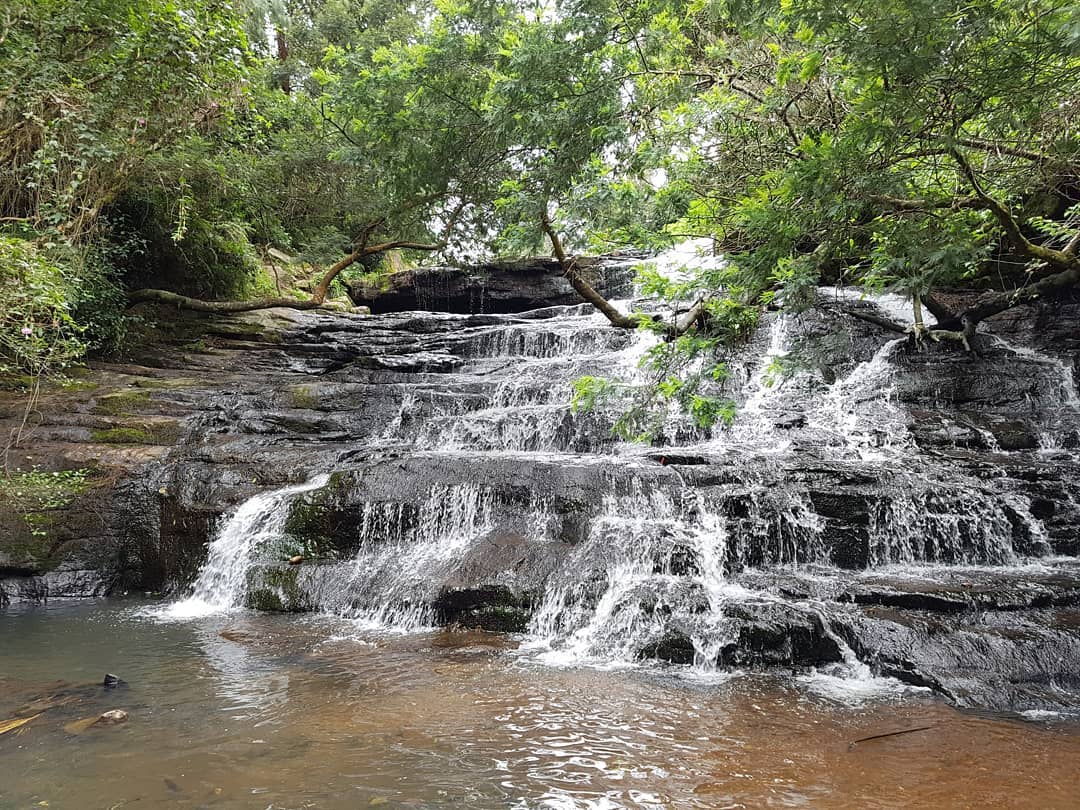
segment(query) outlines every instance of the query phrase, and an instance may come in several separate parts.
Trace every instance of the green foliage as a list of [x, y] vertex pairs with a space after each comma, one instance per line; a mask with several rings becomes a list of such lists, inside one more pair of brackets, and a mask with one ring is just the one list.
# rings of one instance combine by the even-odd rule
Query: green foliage
[[[328, 266], [364, 243], [426, 245], [451, 258], [546, 249], [540, 220], [550, 217], [569, 251], [634, 246], [656, 249], [692, 237], [708, 237], [727, 263], [688, 268], [676, 279], [642, 268], [642, 289], [674, 310], [707, 299], [707, 316], [693, 333], [665, 343], [647, 357], [648, 389], [634, 392], [590, 378], [575, 389], [575, 403], [585, 410], [618, 399], [630, 410], [622, 432], [645, 437], [656, 427], [652, 412], [681, 407], [700, 426], [731, 418], [723, 390], [726, 354], [753, 330], [762, 307], [808, 308], [823, 281], [920, 294], [954, 284], [1024, 285], [1048, 270], [1018, 250], [987, 198], [999, 201], [1030, 240], [1061, 250], [1080, 232], [1076, 195], [1080, 146], [1073, 122], [1080, 90], [1080, 41], [1075, 11], [1066, 4], [982, 0], [673, 2], [666, 0], [560, 0], [554, 3], [334, 0], [303, 4], [256, 0], [235, 5], [199, 0], [14, 0], [0, 26], [0, 215], [9, 226], [2, 250], [0, 360], [10, 372], [59, 369], [86, 350], [116, 351], [125, 337], [124, 287], [159, 286], [210, 299], [280, 293], [259, 262], [271, 246], [317, 266]], [[642, 326], [669, 335], [672, 323], [642, 320]]]
[[45, 250], [25, 240], [0, 236], [0, 365], [0, 374], [27, 373], [35, 376], [63, 369], [82, 355], [86, 346], [83, 340], [83, 328], [72, 317], [73, 284], [62, 266]]
[[572, 388], [571, 408], [575, 412], [587, 413], [596, 409], [599, 405], [612, 399], [618, 390], [616, 384], [605, 378], [600, 378], [592, 376], [583, 376], [573, 381]]
[[91, 471], [86, 469], [46, 472], [36, 469], [0, 477], [0, 499], [15, 511], [23, 513], [23, 517], [33, 536], [42, 537], [46, 535], [50, 520], [47, 512], [65, 507], [89, 488]]

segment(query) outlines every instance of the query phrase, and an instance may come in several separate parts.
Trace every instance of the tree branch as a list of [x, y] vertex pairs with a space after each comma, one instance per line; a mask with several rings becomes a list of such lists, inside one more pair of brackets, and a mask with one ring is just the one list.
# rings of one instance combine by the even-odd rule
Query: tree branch
[[1035, 162], [1045, 162], [1051, 160], [1051, 156], [1017, 147], [977, 138], [956, 138], [950, 139], [942, 135], [926, 133], [922, 135], [923, 139], [939, 142], [948, 142], [990, 153], [999, 153], [1021, 158]]
[[614, 327], [629, 329], [635, 329], [639, 325], [636, 320], [622, 314], [581, 277], [576, 266], [576, 261], [567, 257], [562, 242], [554, 228], [545, 210], [541, 215], [541, 224], [542, 228], [551, 241], [554, 254], [563, 273], [577, 293], [606, 317]]
[[890, 195], [872, 194], [869, 199], [898, 211], [905, 211], [916, 212], [938, 210], [982, 209], [987, 207], [983, 200], [977, 196], [957, 198], [946, 200], [927, 200], [899, 198]]
[[840, 313], [865, 322], [876, 325], [889, 331], [899, 334], [907, 334], [906, 327], [890, 319], [859, 309], [844, 306], [836, 302], [826, 302], [822, 309], [830, 309]]
[[990, 196], [982, 187], [972, 167], [964, 155], [954, 147], [950, 147], [949, 152], [959, 166], [962, 173], [985, 208], [991, 211], [1005, 232], [1010, 243], [1018, 250], [1033, 258], [1043, 261], [1062, 270], [1073, 268], [1080, 270], [1080, 260], [1068, 253], [1033, 243], [1024, 236], [1018, 221], [1005, 205]]
[[218, 314], [236, 313], [276, 307], [285, 307], [304, 310], [317, 308], [323, 304], [312, 299], [274, 298], [266, 298], [243, 301], [206, 301], [159, 289], [140, 289], [128, 293], [128, 308], [144, 302], [157, 302], [175, 306], [179, 309]]

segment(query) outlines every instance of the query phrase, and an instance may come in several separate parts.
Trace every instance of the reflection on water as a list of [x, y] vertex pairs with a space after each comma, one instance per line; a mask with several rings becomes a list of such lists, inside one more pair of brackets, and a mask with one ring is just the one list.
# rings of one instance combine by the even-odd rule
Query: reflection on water
[[[0, 721], [46, 706], [21, 732], [0, 735], [0, 807], [74, 808], [174, 807], [239, 808], [524, 808], [925, 807], [1075, 807], [1080, 788], [1080, 735], [1073, 726], [963, 715], [921, 694], [882, 694], [852, 705], [821, 696], [806, 683], [753, 675], [699, 683], [653, 671], [610, 671], [546, 667], [513, 650], [512, 640], [476, 632], [354, 638], [355, 627], [337, 620], [230, 614], [190, 623], [158, 624], [129, 607], [96, 604], [0, 612]], [[127, 709], [128, 723], [71, 733], [63, 727], [111, 708]], [[98, 684], [107, 670], [128, 679], [129, 689], [106, 692]], [[931, 729], [855, 743], [863, 737], [924, 726]]]

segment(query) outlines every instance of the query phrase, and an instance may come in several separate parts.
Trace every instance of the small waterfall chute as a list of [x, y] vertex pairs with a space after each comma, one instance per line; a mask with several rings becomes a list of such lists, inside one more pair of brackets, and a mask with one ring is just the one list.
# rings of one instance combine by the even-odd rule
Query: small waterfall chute
[[224, 522], [210, 544], [207, 559], [200, 570], [189, 597], [169, 605], [161, 616], [174, 619], [195, 618], [224, 612], [240, 607], [243, 603], [246, 591], [248, 571], [260, 546], [280, 539], [289, 513], [289, 505], [297, 495], [316, 490], [328, 484], [329, 476], [322, 473], [303, 483], [256, 495], [241, 504]]

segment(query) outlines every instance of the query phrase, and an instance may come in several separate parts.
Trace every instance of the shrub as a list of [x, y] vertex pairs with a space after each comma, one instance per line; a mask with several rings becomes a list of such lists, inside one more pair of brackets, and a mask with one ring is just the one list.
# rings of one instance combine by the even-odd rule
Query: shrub
[[83, 334], [84, 330], [73, 317], [73, 299], [78, 280], [72, 278], [71, 267], [34, 243], [20, 238], [0, 236], [0, 374], [25, 373], [38, 376], [62, 369], [83, 355], [87, 347]]

